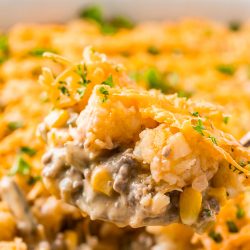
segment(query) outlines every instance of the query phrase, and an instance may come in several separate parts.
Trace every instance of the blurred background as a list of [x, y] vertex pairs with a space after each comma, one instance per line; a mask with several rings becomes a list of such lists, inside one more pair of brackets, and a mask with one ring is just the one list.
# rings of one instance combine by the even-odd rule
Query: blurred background
[[0, 0], [0, 28], [6, 28], [17, 22], [61, 22], [66, 21], [77, 15], [80, 9], [87, 5], [97, 4], [103, 8], [106, 15], [111, 16], [112, 14], [129, 16], [136, 21], [147, 20], [176, 19], [185, 16], [194, 16], [210, 18], [222, 21], [243, 20], [250, 18], [250, 0], [135, 0], [54, 0]]

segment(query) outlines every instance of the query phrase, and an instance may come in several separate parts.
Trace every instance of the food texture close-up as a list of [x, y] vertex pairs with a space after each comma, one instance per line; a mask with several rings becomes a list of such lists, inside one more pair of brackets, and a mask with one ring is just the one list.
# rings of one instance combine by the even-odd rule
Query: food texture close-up
[[91, 4], [78, 9], [78, 14], [69, 19], [58, 21], [41, 21], [25, 22], [21, 19], [13, 24], [0, 24], [0, 250], [193, 250], [249, 250], [250, 243], [250, 23], [247, 19], [224, 21], [206, 17], [197, 17], [183, 14], [176, 19], [165, 17], [158, 21], [148, 17], [141, 20], [112, 11], [113, 15], [106, 15], [105, 8]]

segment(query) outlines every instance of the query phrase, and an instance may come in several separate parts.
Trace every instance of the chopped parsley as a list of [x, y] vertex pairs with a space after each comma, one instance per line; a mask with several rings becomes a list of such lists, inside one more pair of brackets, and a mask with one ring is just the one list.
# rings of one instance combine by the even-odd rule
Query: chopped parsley
[[0, 35], [0, 51], [5, 52], [9, 51], [8, 50], [8, 39], [6, 35]]
[[99, 23], [102, 23], [104, 18], [103, 19], [103, 14], [101, 8], [98, 6], [90, 6], [86, 8], [81, 11], [79, 16], [82, 18], [95, 21]]
[[148, 87], [151, 89], [156, 89], [160, 90], [164, 93], [167, 93], [169, 89], [168, 85], [167, 84], [164, 79], [163, 75], [159, 73], [156, 69], [152, 68], [151, 68], [147, 70], [145, 76], [147, 84], [148, 82]]
[[150, 46], [149, 48], [148, 46], [147, 52], [153, 55], [156, 55], [160, 53], [159, 49], [154, 46]]
[[197, 124], [196, 126], [193, 126], [194, 130], [195, 130], [200, 134], [203, 136], [204, 136], [203, 130], [205, 130], [205, 128], [203, 124], [201, 119], [198, 119]]
[[0, 35], [0, 64], [2, 63], [7, 59], [9, 51], [8, 43], [8, 39], [6, 35]]
[[111, 19], [107, 19], [105, 18], [101, 9], [99, 6], [89, 6], [81, 11], [80, 13], [80, 17], [85, 19], [94, 21], [99, 25], [100, 29], [100, 31], [104, 34], [113, 34], [117, 32], [120, 28], [130, 29], [134, 27], [134, 24], [128, 19], [122, 16], [118, 16]]
[[223, 117], [223, 122], [224, 124], [228, 124], [229, 120], [229, 118], [230, 117], [227, 116]]
[[84, 96], [85, 90], [86, 89], [79, 88], [78, 90], [77, 88], [77, 93], [78, 93], [80, 98], [82, 98]]
[[111, 74], [106, 80], [101, 83], [101, 84], [110, 86], [111, 87], [115, 86], [114, 85], [113, 80], [113, 78]]
[[229, 220], [230, 221], [225, 222], [227, 223], [228, 231], [232, 233], [237, 233], [239, 230], [235, 223], [234, 222]]
[[209, 209], [205, 209], [203, 210], [205, 214], [207, 217], [211, 217], [212, 215], [212, 211]]
[[209, 137], [207, 138], [211, 139], [212, 143], [216, 145], [218, 145], [217, 140], [214, 136], [209, 135]]
[[48, 48], [35, 48], [29, 51], [29, 55], [37, 57], [42, 57], [45, 52], [49, 52], [56, 53], [55, 50]]
[[81, 79], [78, 83], [83, 86], [87, 86], [91, 81], [87, 79], [87, 67], [85, 63], [82, 67], [82, 65], [77, 65], [77, 68], [75, 72], [79, 75]]
[[189, 98], [193, 95], [191, 94], [193, 93], [189, 92], [183, 90], [181, 90], [177, 92], [177, 96], [181, 98], [184, 97], [188, 99]]
[[104, 34], [109, 34], [111, 35], [117, 32], [117, 31], [115, 27], [108, 23], [103, 23], [101, 26], [101, 32]]
[[127, 18], [123, 16], [117, 16], [113, 18], [112, 18], [110, 22], [112, 26], [116, 28], [117, 29], [125, 28], [126, 29], [132, 29], [134, 27], [134, 23], [130, 20]]
[[11, 121], [13, 122], [9, 122], [8, 125], [7, 124], [9, 130], [14, 131], [15, 130], [23, 127], [23, 123], [20, 121]]
[[235, 73], [235, 67], [231, 65], [221, 64], [222, 65], [218, 65], [216, 68], [220, 73], [231, 76], [232, 75]]
[[31, 167], [28, 162], [24, 160], [22, 156], [19, 156], [17, 159], [16, 163], [13, 166], [10, 171], [10, 175], [20, 174], [24, 175], [28, 175], [30, 172]]
[[245, 215], [245, 211], [242, 207], [238, 206], [237, 207], [236, 215], [237, 219], [240, 219], [244, 217]]
[[191, 112], [192, 116], [199, 117], [199, 112], [196, 111], [192, 113]]
[[35, 155], [37, 151], [35, 149], [25, 146], [24, 146], [20, 148], [20, 152], [26, 154], [30, 156], [34, 156]]
[[232, 21], [228, 24], [230, 25], [228, 26], [230, 30], [235, 32], [240, 30], [241, 28], [241, 23], [238, 21]]
[[100, 87], [99, 91], [103, 96], [102, 101], [103, 103], [107, 101], [109, 94], [108, 90], [104, 87], [102, 87], [104, 86]]
[[244, 161], [240, 161], [239, 164], [241, 167], [245, 167], [247, 165]]
[[27, 184], [30, 185], [34, 185], [36, 182], [41, 180], [41, 176], [30, 176], [27, 181]]
[[70, 96], [69, 90], [64, 86], [62, 85], [60, 86], [58, 86], [58, 88], [63, 95]]
[[218, 243], [222, 242], [223, 238], [222, 238], [221, 234], [214, 231], [210, 231], [209, 236], [211, 238], [217, 243]]

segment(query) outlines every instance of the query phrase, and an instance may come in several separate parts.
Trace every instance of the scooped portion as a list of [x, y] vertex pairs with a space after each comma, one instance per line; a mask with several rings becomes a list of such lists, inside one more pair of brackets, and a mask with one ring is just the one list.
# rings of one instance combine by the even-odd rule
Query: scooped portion
[[230, 135], [221, 131], [224, 115], [221, 108], [206, 103], [189, 100], [172, 95], [165, 95], [155, 90], [146, 91], [138, 88], [126, 75], [124, 69], [108, 61], [105, 57], [88, 48], [84, 53], [83, 61], [79, 64], [73, 64], [52, 54], [47, 55], [66, 64], [66, 69], [56, 79], [48, 69], [44, 70], [41, 82], [47, 86], [49, 95], [55, 103], [55, 107], [39, 127], [40, 136], [48, 143], [47, 153], [43, 157], [44, 168], [43, 173], [44, 182], [51, 193], [76, 206], [84, 213], [89, 215], [93, 220], [97, 219], [109, 221], [121, 226], [141, 227], [147, 225], [166, 225], [177, 221], [202, 231], [213, 222], [217, 213], [226, 200], [242, 190], [244, 181], [248, 173], [250, 158], [249, 150], [245, 148]]

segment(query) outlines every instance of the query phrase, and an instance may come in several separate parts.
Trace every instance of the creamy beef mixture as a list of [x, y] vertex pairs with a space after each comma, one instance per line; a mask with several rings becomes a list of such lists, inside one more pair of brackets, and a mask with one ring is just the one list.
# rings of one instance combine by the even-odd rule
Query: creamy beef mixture
[[[63, 199], [70, 203], [75, 205], [88, 214], [94, 220], [99, 219], [113, 222], [120, 226], [130, 225], [135, 227], [147, 225], [165, 225], [176, 222], [180, 222], [179, 209], [179, 202], [180, 192], [176, 190], [169, 192], [169, 201], [166, 203], [162, 202], [155, 189], [155, 184], [149, 172], [148, 167], [137, 161], [132, 153], [132, 149], [128, 149], [121, 151], [117, 150], [107, 153], [107, 155], [91, 161], [86, 154], [83, 145], [68, 143], [65, 147], [52, 149], [44, 155], [43, 160], [45, 167], [43, 172], [44, 176], [47, 181], [56, 182], [55, 184], [57, 191]], [[210, 197], [203, 191], [203, 198], [202, 207], [197, 222], [193, 226], [202, 231], [209, 223], [215, 219], [215, 215], [219, 210], [219, 204], [216, 198]], [[102, 192], [96, 192], [90, 183], [92, 173], [100, 166], [107, 170], [112, 177], [110, 184], [112, 190], [110, 195], [103, 194]], [[155, 207], [150, 207], [146, 206], [147, 198], [149, 194], [155, 198]]]
[[[47, 55], [57, 61], [66, 63], [68, 67], [55, 78], [51, 70], [45, 68], [39, 82], [47, 87], [54, 101], [55, 108], [48, 114], [39, 128], [41, 137], [46, 141], [48, 148], [43, 158], [44, 167], [43, 174], [45, 184], [49, 191], [65, 201], [74, 205], [93, 220], [99, 219], [115, 223], [120, 226], [140, 227], [150, 225], [166, 225], [178, 222], [194, 227], [198, 231], [202, 231], [213, 222], [221, 204], [241, 190], [244, 177], [249, 175], [248, 166], [250, 159], [249, 152], [232, 136], [224, 132], [225, 122], [225, 115], [220, 107], [205, 103], [172, 95], [165, 95], [155, 90], [146, 91], [136, 87], [136, 85], [120, 67], [107, 59], [105, 55], [97, 52], [90, 47], [86, 47], [83, 54], [83, 60], [78, 65], [52, 54]], [[85, 89], [78, 89], [82, 84]]]

